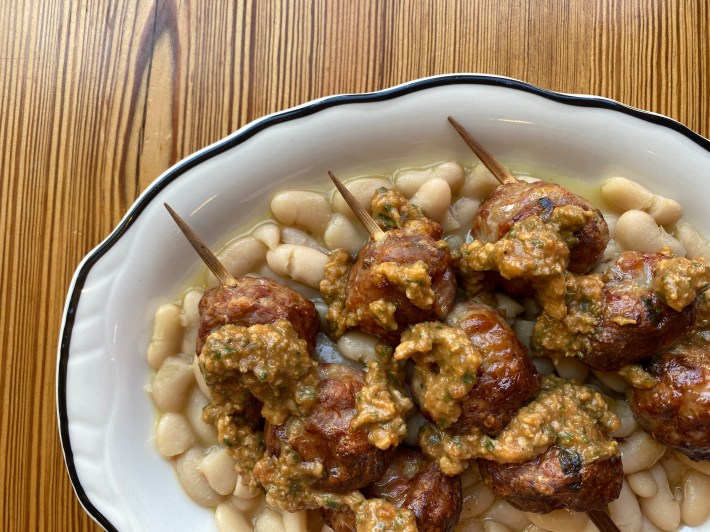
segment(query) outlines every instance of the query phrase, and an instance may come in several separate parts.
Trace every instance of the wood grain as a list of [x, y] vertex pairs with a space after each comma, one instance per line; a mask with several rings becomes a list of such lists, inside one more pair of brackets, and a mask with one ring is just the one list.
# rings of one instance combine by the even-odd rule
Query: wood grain
[[710, 9], [707, 1], [665, 0], [392, 0], [271, 0], [190, 2], [185, 0], [24, 0], [2, 2], [0, 9], [0, 239], [0, 344], [2, 351], [0, 382], [0, 530], [8, 531], [47, 530], [97, 530], [76, 501], [64, 468], [58, 437], [54, 402], [56, 347], [64, 299], [71, 275], [82, 256], [108, 234], [139, 193], [170, 164], [263, 115], [325, 95], [376, 90], [422, 76], [451, 72], [484, 72], [509, 76], [557, 91], [598, 94], [671, 116], [707, 137], [710, 132]]

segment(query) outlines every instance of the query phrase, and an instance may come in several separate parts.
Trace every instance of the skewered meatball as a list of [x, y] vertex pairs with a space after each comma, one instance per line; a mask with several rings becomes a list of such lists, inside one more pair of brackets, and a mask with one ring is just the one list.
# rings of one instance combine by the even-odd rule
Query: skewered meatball
[[547, 513], [556, 509], [567, 508], [578, 511], [586, 511], [594, 509], [604, 510], [608, 504], [619, 496], [623, 480], [623, 471], [621, 459], [617, 456], [594, 461], [583, 466], [577, 454], [556, 445], [538, 457], [528, 462], [501, 464], [483, 459], [478, 460], [479, 469], [484, 482], [495, 495], [508, 501], [513, 506], [525, 512]]
[[650, 361], [648, 372], [660, 381], [650, 389], [633, 389], [630, 393], [630, 405], [640, 426], [656, 440], [685, 454], [694, 460], [710, 460], [710, 352], [707, 345], [684, 341], [667, 352], [657, 355]]
[[592, 206], [584, 199], [556, 184], [541, 181], [532, 183], [517, 181], [502, 184], [491, 194], [481, 206], [472, 224], [472, 233], [475, 238], [487, 242], [496, 242], [506, 234], [515, 223], [533, 215], [538, 216], [547, 223], [553, 210], [558, 206], [571, 205], [593, 212], [593, 217], [580, 229], [573, 234], [574, 240], [570, 248], [569, 270], [576, 273], [584, 273], [600, 261], [609, 239], [608, 227], [600, 211]]
[[540, 375], [527, 357], [526, 349], [519, 341], [514, 332], [496, 309], [487, 305], [469, 301], [456, 305], [447, 319], [448, 325], [460, 325], [469, 336], [474, 347], [479, 350], [483, 358], [476, 376], [476, 383], [461, 404], [461, 416], [448, 430], [457, 433], [464, 434], [470, 432], [473, 427], [479, 428], [488, 435], [494, 435], [504, 428], [518, 409], [536, 393], [540, 386]]
[[[408, 508], [415, 514], [418, 530], [422, 532], [445, 532], [452, 531], [460, 515], [462, 503], [461, 482], [458, 476], [449, 477], [444, 475], [436, 465], [428, 460], [418, 451], [406, 448], [399, 448], [392, 462], [382, 478], [361, 490], [367, 498], [382, 498], [402, 508]], [[356, 528], [355, 515], [351, 510], [345, 511], [321, 510], [326, 522], [337, 532], [354, 532]]]
[[312, 302], [299, 293], [278, 283], [270, 278], [246, 277], [240, 278], [236, 286], [219, 286], [206, 291], [199, 303], [199, 310], [201, 319], [197, 341], [197, 353], [199, 354], [206, 338], [215, 328], [228, 324], [238, 325], [247, 327], [258, 324], [269, 324], [284, 318], [291, 323], [300, 338], [306, 341], [310, 353], [315, 348], [315, 340], [320, 324], [319, 316]]
[[[393, 229], [380, 241], [370, 241], [360, 251], [350, 271], [345, 299], [345, 307], [348, 312], [359, 317], [359, 328], [381, 338], [388, 343], [395, 344], [399, 341], [401, 333], [411, 324], [444, 319], [453, 305], [456, 293], [456, 284], [452, 266], [452, 258], [447, 246], [436, 242], [428, 234], [412, 233], [402, 229]], [[392, 265], [390, 271], [384, 271], [383, 264]], [[430, 281], [430, 290], [426, 287]]]
[[290, 418], [284, 425], [276, 426], [267, 423], [265, 429], [265, 441], [267, 452], [273, 456], [280, 455], [280, 441], [286, 441], [296, 450], [304, 461], [320, 460], [324, 467], [324, 476], [315, 483], [314, 489], [338, 493], [343, 493], [358, 489], [381, 477], [389, 465], [394, 448], [384, 451], [373, 446], [368, 442], [367, 433], [363, 428], [353, 429], [349, 425], [356, 412], [356, 396], [365, 383], [364, 373], [354, 368], [337, 364], [320, 364], [318, 370], [320, 381], [317, 393], [317, 403], [313, 410], [304, 418]]

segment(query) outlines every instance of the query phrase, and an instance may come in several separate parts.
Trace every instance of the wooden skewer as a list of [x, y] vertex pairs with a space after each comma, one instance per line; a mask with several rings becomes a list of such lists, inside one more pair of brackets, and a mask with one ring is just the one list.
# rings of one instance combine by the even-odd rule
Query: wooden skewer
[[518, 179], [514, 176], [496, 160], [494, 156], [485, 148], [457, 121], [449, 115], [448, 120], [475, 154], [501, 184], [518, 181]]
[[331, 179], [351, 210], [369, 233], [373, 240], [380, 240], [385, 236], [385, 232], [380, 227], [367, 210], [362, 207], [357, 200], [335, 175], [330, 170], [328, 173]]
[[223, 286], [235, 286], [237, 281], [224, 267], [217, 258], [198, 236], [176, 212], [166, 203], [163, 204], [187, 239], [203, 261], [217, 278]]
[[601, 510], [589, 510], [587, 513], [594, 524], [600, 532], [620, 532], [619, 528], [614, 523], [606, 512]]

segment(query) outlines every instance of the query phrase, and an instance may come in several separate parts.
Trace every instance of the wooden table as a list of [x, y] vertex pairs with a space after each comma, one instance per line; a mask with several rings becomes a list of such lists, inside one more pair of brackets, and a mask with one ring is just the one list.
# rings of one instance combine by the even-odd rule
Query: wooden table
[[83, 255], [107, 235], [140, 192], [169, 165], [260, 116], [325, 95], [376, 90], [419, 77], [448, 72], [484, 72], [514, 77], [556, 91], [598, 94], [673, 117], [706, 137], [710, 132], [710, 4], [705, 0], [368, 0], [253, 0], [249, 1], [123, 0], [6, 0], [0, 9], [0, 210], [2, 282], [0, 286], [0, 401], [0, 531], [99, 529], [82, 510], [73, 493], [62, 459], [55, 410], [56, 348], [64, 300], [71, 275]]

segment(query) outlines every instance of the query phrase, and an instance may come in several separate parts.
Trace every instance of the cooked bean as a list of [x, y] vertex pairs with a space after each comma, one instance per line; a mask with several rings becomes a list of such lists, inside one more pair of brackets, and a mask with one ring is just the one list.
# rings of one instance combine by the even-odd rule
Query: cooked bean
[[445, 180], [450, 187], [451, 191], [456, 192], [462, 186], [465, 176], [465, 171], [461, 165], [455, 162], [448, 161], [428, 167], [420, 168], [405, 169], [396, 173], [394, 178], [395, 186], [403, 194], [408, 198], [415, 194], [426, 181], [439, 178]]
[[689, 224], [679, 219], [674, 226], [673, 235], [679, 240], [686, 250], [686, 256], [689, 258], [696, 258], [701, 257], [710, 260], [710, 244]]
[[284, 520], [282, 514], [279, 513], [269, 508], [264, 508], [260, 514], [256, 517], [254, 528], [254, 532], [285, 532]]
[[223, 500], [222, 496], [211, 488], [206, 478], [198, 471], [197, 467], [203, 456], [201, 448], [193, 447], [179, 457], [176, 462], [176, 468], [179, 479], [183, 488], [194, 501], [203, 506], [210, 507], [215, 506]]
[[[231, 242], [224, 248], [216, 254], [217, 258], [224, 267], [233, 277], [237, 278], [241, 277], [250, 272], [260, 264], [264, 259], [268, 248], [264, 243], [249, 235]], [[205, 285], [209, 287], [217, 286], [219, 282], [212, 272], [207, 269]]]
[[631, 210], [622, 214], [619, 218], [616, 227], [616, 240], [623, 249], [656, 253], [664, 247], [669, 247], [676, 256], [685, 256], [685, 250], [682, 244], [658, 225], [650, 214], [637, 210]]
[[188, 354], [195, 353], [197, 336], [200, 320], [198, 305], [203, 294], [203, 290], [197, 289], [192, 289], [185, 293], [182, 303], [181, 318], [181, 322], [184, 329], [182, 345], [182, 352]]
[[680, 504], [674, 497], [669, 487], [667, 477], [664, 469], [660, 464], [656, 464], [649, 470], [658, 488], [656, 494], [649, 498], [644, 498], [640, 500], [640, 505], [644, 513], [655, 525], [664, 530], [673, 530], [679, 527], [681, 516]]
[[[389, 179], [378, 177], [373, 177], [369, 178], [358, 178], [343, 182], [351, 193], [364, 208], [369, 212], [371, 211], [371, 201], [374, 191], [382, 187], [390, 189], [394, 186]], [[355, 219], [355, 215], [337, 190], [333, 190], [332, 201], [332, 209], [336, 212], [346, 216], [351, 219]]]
[[520, 341], [524, 345], [529, 349], [531, 344], [531, 337], [535, 322], [521, 319], [516, 319], [513, 327], [517, 337]]
[[554, 364], [549, 358], [545, 357], [532, 357], [531, 360], [536, 369], [542, 376], [546, 376], [551, 375], [554, 371]]
[[529, 521], [525, 513], [515, 508], [505, 501], [501, 500], [496, 500], [490, 508], [485, 512], [484, 517], [485, 520], [492, 520], [504, 525], [513, 530], [519, 530], [527, 526]]
[[300, 511], [296, 512], [284, 512], [283, 517], [283, 521], [285, 532], [307, 532], [307, 515], [306, 511]]
[[337, 343], [338, 349], [343, 356], [351, 360], [366, 363], [372, 360], [378, 360], [376, 351], [376, 347], [380, 340], [375, 336], [359, 331], [349, 331], [340, 338]]
[[152, 337], [147, 352], [147, 358], [148, 362], [153, 369], [158, 369], [166, 358], [180, 353], [183, 330], [183, 326], [180, 319], [180, 309], [177, 305], [171, 304], [164, 304], [159, 307], [155, 313]]
[[[477, 520], [470, 520], [466, 521], [462, 519], [460, 519], [456, 526], [456, 532], [484, 532], [484, 527], [483, 523]], [[330, 532], [332, 529], [324, 529], [320, 532]]]
[[461, 520], [471, 519], [482, 514], [492, 505], [495, 499], [495, 495], [487, 488], [483, 482], [479, 482], [470, 489], [464, 496], [462, 504]]
[[415, 412], [407, 418], [407, 434], [405, 438], [405, 444], [414, 447], [418, 446], [418, 434], [419, 430], [428, 420], [423, 416], [419, 410], [415, 409]]
[[672, 452], [666, 452], [659, 462], [663, 467], [665, 471], [670, 484], [674, 486], [679, 486], [682, 482], [683, 476], [686, 470], [685, 465], [678, 460]]
[[278, 224], [269, 222], [258, 225], [252, 232], [252, 236], [257, 240], [261, 242], [269, 249], [275, 249], [281, 241], [281, 230]]
[[705, 522], [710, 516], [710, 477], [692, 469], [686, 472], [683, 479], [683, 497], [681, 505], [681, 513], [683, 522], [690, 526], [698, 526]]
[[323, 240], [325, 244], [329, 249], [334, 250], [340, 248], [346, 249], [350, 254], [354, 255], [364, 244], [367, 240], [367, 234], [360, 226], [341, 214], [337, 213], [330, 219], [324, 233]]
[[197, 468], [205, 477], [212, 488], [221, 495], [230, 495], [235, 489], [237, 478], [237, 474], [235, 468], [236, 462], [229, 453], [226, 448], [218, 448], [209, 452], [200, 462]]
[[604, 261], [616, 259], [623, 251], [621, 247], [615, 239], [610, 239], [604, 251], [602, 258], [602, 262]]
[[642, 520], [641, 510], [637, 499], [629, 485], [625, 480], [622, 485], [622, 489], [618, 498], [608, 504], [608, 511], [610, 516], [621, 532], [640, 532]]
[[702, 473], [706, 475], [710, 475], [710, 461], [694, 461], [685, 455], [678, 452], [674, 452], [675, 457], [687, 466], [691, 467]]
[[166, 358], [162, 365], [156, 373], [153, 379], [151, 387], [153, 399], [158, 409], [164, 412], [179, 412], [183, 407], [187, 400], [189, 392], [195, 381], [192, 366], [180, 357], [174, 356]]
[[610, 408], [617, 416], [621, 422], [621, 426], [614, 432], [611, 435], [616, 438], [625, 438], [632, 434], [638, 427], [638, 425], [627, 401], [620, 399], [616, 400], [608, 401]]
[[658, 195], [654, 194], [651, 205], [647, 211], [656, 221], [659, 225], [664, 226], [677, 222], [682, 217], [683, 213], [682, 207], [677, 201]]
[[185, 414], [195, 434], [202, 445], [206, 447], [217, 444], [217, 431], [213, 425], [206, 423], [202, 420], [202, 414], [204, 407], [211, 401], [203, 394], [199, 388], [195, 387], [189, 397], [187, 405], [185, 409]]
[[439, 178], [435, 178], [424, 183], [414, 195], [411, 199], [411, 203], [420, 206], [427, 217], [437, 222], [441, 221], [448, 210], [451, 202], [451, 189], [446, 181]]
[[175, 413], [167, 413], [162, 415], [156, 427], [155, 435], [157, 448], [160, 454], [164, 457], [172, 457], [181, 454], [194, 445], [196, 438], [189, 424], [183, 415]]
[[481, 162], [473, 167], [466, 177], [465, 181], [460, 190], [460, 195], [466, 197], [475, 199], [482, 201], [498, 187], [499, 183], [486, 167]]
[[631, 489], [638, 495], [645, 498], [651, 497], [655, 495], [658, 488], [649, 470], [643, 470], [627, 475], [626, 479]]
[[260, 495], [249, 499], [245, 498], [241, 498], [233, 495], [229, 498], [229, 502], [238, 510], [244, 514], [253, 516], [262, 510], [265, 505], [265, 497], [262, 491], [257, 495]]
[[196, 354], [193, 358], [192, 368], [194, 376], [200, 390], [205, 396], [210, 399], [211, 395], [209, 388], [206, 383], [203, 375], [200, 369], [199, 364], [198, 357]]
[[293, 244], [307, 247], [323, 252], [327, 251], [319, 243], [316, 239], [299, 229], [291, 227], [284, 227], [281, 232], [281, 240], [283, 244]]
[[661, 457], [665, 451], [665, 446], [659, 443], [642, 430], [638, 430], [618, 444], [621, 454], [624, 474], [631, 474], [652, 467]]
[[645, 532], [664, 532], [659, 528], [654, 524], [642, 513], [642, 522], [641, 529]]
[[219, 532], [253, 532], [253, 527], [250, 521], [245, 514], [236, 508], [229, 502], [225, 501], [218, 504], [215, 510], [215, 521]]
[[633, 181], [623, 177], [612, 177], [603, 181], [600, 188], [600, 192], [602, 197], [607, 203], [620, 212], [625, 212], [631, 210], [645, 210], [649, 208], [652, 202], [653, 194], [647, 189], [641, 185]]
[[524, 175], [516, 175], [516, 178], [521, 181], [523, 181], [529, 183], [533, 183], [541, 181], [540, 179], [530, 175], [526, 175], [522, 174]]
[[321, 234], [332, 214], [329, 202], [325, 196], [317, 192], [305, 191], [286, 191], [275, 194], [271, 202], [271, 209], [277, 220], [286, 225], [296, 225], [304, 228], [315, 234]]
[[477, 199], [462, 197], [455, 202], [452, 207], [455, 216], [461, 227], [467, 231], [471, 228], [472, 222], [479, 209], [481, 202]]
[[282, 244], [275, 249], [267, 252], [266, 257], [268, 265], [275, 273], [287, 276], [294, 280], [302, 283], [314, 288], [318, 287], [320, 282], [324, 276], [324, 267], [328, 259], [327, 255], [312, 248], [290, 244]]
[[452, 232], [460, 229], [461, 225], [456, 218], [453, 213], [451, 208], [447, 208], [442, 219], [438, 221], [443, 231], [446, 233]]
[[586, 379], [589, 373], [589, 369], [576, 358], [570, 357], [561, 357], [555, 365], [556, 370], [560, 377], [570, 380], [573, 380], [579, 383], [583, 383]]
[[237, 475], [237, 478], [233, 494], [235, 498], [250, 500], [252, 500], [256, 497], [262, 493], [261, 489], [254, 487], [249, 486], [244, 484], [243, 479], [240, 475]]
[[607, 387], [612, 390], [619, 393], [624, 393], [629, 385], [617, 372], [611, 371], [603, 371], [593, 370], [594, 375]]
[[554, 532], [575, 532], [582, 531], [587, 524], [588, 518], [585, 513], [563, 509], [561, 510], [555, 510], [546, 514], [534, 513], [526, 513], [527, 518], [534, 524], [546, 530]]
[[483, 524], [483, 528], [484, 532], [510, 532], [510, 528], [509, 528], [502, 524], [495, 521], [486, 520]]
[[460, 474], [462, 489], [464, 492], [475, 485], [481, 482], [481, 476], [477, 467], [473, 463], [465, 470]]
[[505, 294], [501, 293], [495, 293], [496, 301], [496, 307], [503, 315], [508, 320], [514, 318], [523, 312], [524, 308], [522, 305], [512, 298]]

